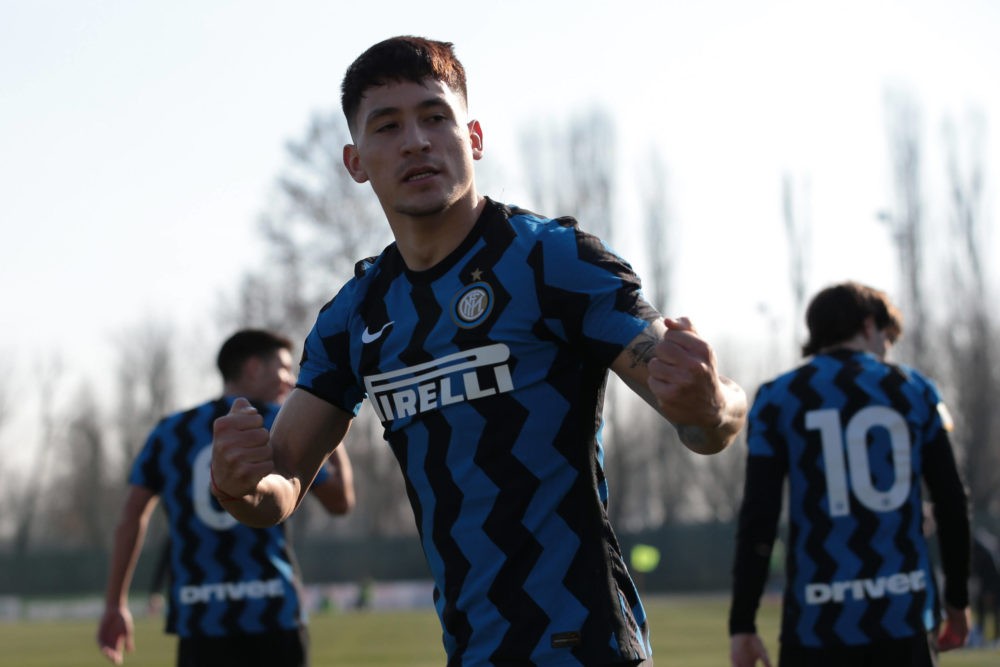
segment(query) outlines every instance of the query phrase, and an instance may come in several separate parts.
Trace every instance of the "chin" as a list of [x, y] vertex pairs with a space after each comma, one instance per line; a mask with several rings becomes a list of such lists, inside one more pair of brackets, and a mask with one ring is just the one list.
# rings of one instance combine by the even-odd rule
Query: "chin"
[[441, 213], [446, 210], [453, 202], [446, 199], [442, 199], [436, 201], [399, 203], [395, 208], [397, 213], [413, 217], [422, 217], [436, 215]]

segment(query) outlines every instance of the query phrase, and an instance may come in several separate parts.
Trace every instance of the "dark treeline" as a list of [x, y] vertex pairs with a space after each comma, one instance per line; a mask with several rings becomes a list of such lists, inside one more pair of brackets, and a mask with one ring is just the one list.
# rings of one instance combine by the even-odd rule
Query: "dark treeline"
[[[942, 135], [944, 164], [926, 165], [920, 108], [905, 93], [888, 92], [886, 104], [893, 209], [872, 220], [873, 233], [889, 234], [895, 251], [907, 333], [894, 358], [924, 370], [937, 380], [956, 419], [955, 439], [979, 523], [997, 527], [1000, 516], [1000, 419], [990, 403], [1000, 394], [1000, 334], [988, 274], [986, 198], [980, 122], [946, 123]], [[23, 443], [33, 451], [30, 476], [0, 465], [0, 552], [29, 559], [33, 549], [109, 549], [130, 463], [156, 419], [181, 407], [179, 328], [172, 324], [141, 322], [115, 339], [115, 396], [101, 396], [85, 385], [65, 410], [50, 398], [65, 373], [57, 359], [39, 367], [34, 391], [39, 393], [38, 442]], [[259, 268], [242, 276], [234, 293], [220, 295], [214, 336], [204, 336], [198, 355], [210, 360], [220, 339], [239, 326], [270, 326], [302, 341], [319, 308], [350, 275], [357, 259], [377, 254], [391, 239], [374, 196], [349, 178], [341, 163], [341, 148], [349, 140], [340, 112], [313, 115], [302, 137], [287, 144], [287, 159], [257, 226], [269, 250]], [[622, 533], [637, 533], [680, 523], [730, 521], [740, 502], [745, 448], [743, 440], [716, 457], [695, 457], [680, 445], [672, 428], [635, 404], [638, 399], [612, 379], [606, 399], [606, 465], [612, 493], [609, 509]], [[583, 227], [612, 242], [622, 230], [616, 225], [618, 145], [611, 116], [595, 108], [560, 123], [523, 129], [520, 151], [532, 209], [578, 217]], [[334, 519], [305, 507], [296, 519], [295, 540], [413, 536], [414, 527], [397, 464], [381, 438], [381, 428], [366, 405], [346, 442], [354, 465], [359, 505], [350, 517]], [[654, 152], [646, 157], [637, 177], [639, 229], [649, 268], [644, 275], [646, 295], [664, 312], [671, 312], [679, 231], [670, 215], [667, 158]], [[811, 230], [796, 175], [789, 173], [782, 184], [785, 237], [774, 240], [788, 256], [787, 284], [776, 286], [775, 293], [791, 296], [796, 323], [814, 286], [810, 281]], [[777, 361], [791, 355], [770, 355], [724, 338], [713, 342], [725, 358], [724, 368], [752, 394], [760, 381], [782, 370]], [[926, 204], [929, 178], [945, 186], [949, 199], [944, 215], [932, 216]], [[0, 381], [0, 439], [12, 406], [12, 388]], [[216, 387], [214, 370], [207, 365], [199, 386]], [[155, 525], [148, 539], [152, 544], [163, 527]], [[776, 342], [792, 351], [798, 340]]]

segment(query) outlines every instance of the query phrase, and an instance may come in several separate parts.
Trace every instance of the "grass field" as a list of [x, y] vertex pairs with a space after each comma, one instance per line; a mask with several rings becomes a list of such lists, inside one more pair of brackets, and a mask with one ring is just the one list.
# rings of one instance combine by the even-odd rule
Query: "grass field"
[[[315, 614], [310, 621], [314, 667], [338, 666], [357, 667], [441, 667], [444, 663], [438, 623], [432, 610], [400, 612], [356, 612]], [[725, 635], [727, 602], [722, 596], [690, 597], [649, 597], [645, 604], [650, 615], [656, 667], [726, 667], [728, 663], [728, 642]], [[108, 664], [97, 650], [95, 640], [96, 620], [0, 623], [0, 667], [89, 667]], [[173, 667], [176, 639], [162, 634], [162, 620], [156, 618], [137, 618], [136, 651], [128, 656], [125, 664], [134, 667]], [[967, 649], [943, 654], [941, 661], [942, 667], [996, 667], [1000, 662], [1000, 650]], [[778, 608], [772, 600], [762, 607], [759, 623], [774, 658]]]

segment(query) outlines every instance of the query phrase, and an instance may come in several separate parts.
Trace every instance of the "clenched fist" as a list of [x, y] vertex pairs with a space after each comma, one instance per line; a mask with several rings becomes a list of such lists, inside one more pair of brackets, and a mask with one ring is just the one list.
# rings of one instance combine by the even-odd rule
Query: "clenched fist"
[[658, 403], [661, 413], [675, 425], [682, 440], [690, 449], [699, 453], [715, 453], [726, 447], [743, 425], [745, 410], [745, 396], [739, 386], [719, 374], [714, 350], [700, 335], [687, 318], [672, 319], [664, 318], [667, 329], [662, 338], [654, 347], [648, 365], [648, 385]]
[[256, 493], [259, 481], [274, 471], [273, 452], [270, 443], [269, 433], [260, 414], [247, 399], [240, 397], [234, 401], [228, 414], [217, 419], [213, 425], [213, 441], [211, 465], [214, 495], [221, 500], [232, 500]]

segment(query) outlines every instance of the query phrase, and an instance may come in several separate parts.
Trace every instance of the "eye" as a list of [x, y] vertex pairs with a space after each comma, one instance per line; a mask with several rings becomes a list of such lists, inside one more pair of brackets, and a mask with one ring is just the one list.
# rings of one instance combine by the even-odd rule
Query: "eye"
[[428, 124], [439, 124], [448, 122], [451, 117], [444, 111], [434, 111], [427, 114], [424, 118], [424, 122]]
[[392, 130], [397, 128], [398, 124], [394, 122], [384, 123], [386, 124], [378, 125], [375, 129], [375, 133], [384, 133]]

